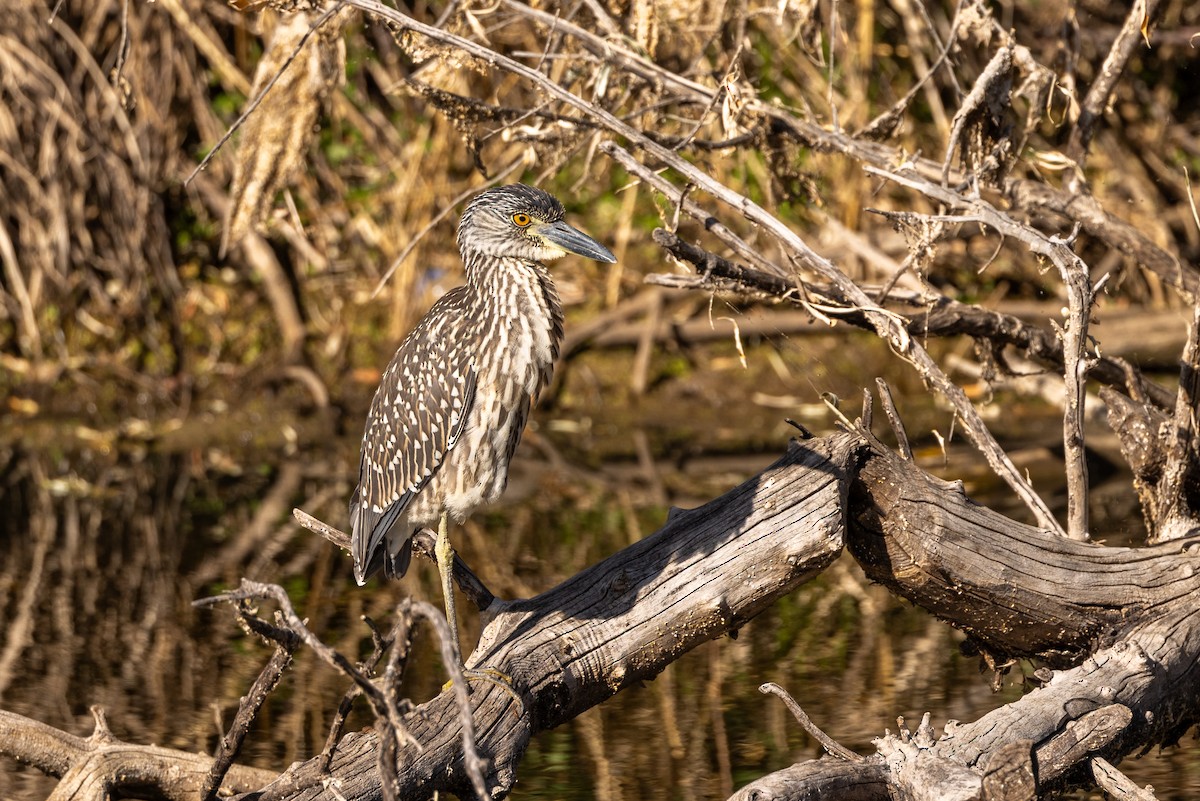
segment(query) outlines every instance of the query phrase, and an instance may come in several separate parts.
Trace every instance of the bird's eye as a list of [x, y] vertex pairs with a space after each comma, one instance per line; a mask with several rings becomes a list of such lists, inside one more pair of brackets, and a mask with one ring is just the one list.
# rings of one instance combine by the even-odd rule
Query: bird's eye
[[526, 227], [532, 222], [531, 218], [528, 214], [522, 213], [515, 213], [511, 218], [514, 224], [520, 227]]

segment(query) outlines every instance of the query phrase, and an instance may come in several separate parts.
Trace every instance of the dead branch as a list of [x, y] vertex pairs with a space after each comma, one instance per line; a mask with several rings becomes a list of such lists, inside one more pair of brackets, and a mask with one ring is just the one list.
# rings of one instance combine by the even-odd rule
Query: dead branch
[[[93, 707], [96, 729], [89, 738], [78, 737], [16, 714], [0, 710], [0, 754], [37, 768], [62, 780], [55, 797], [99, 800], [111, 797], [137, 795], [143, 788], [152, 787], [168, 801], [195, 801], [210, 774], [214, 761], [207, 756], [155, 746], [134, 745], [117, 740], [108, 730], [102, 711]], [[224, 793], [247, 792], [273, 780], [276, 772], [234, 765], [226, 773], [221, 787]]]
[[774, 694], [782, 700], [805, 731], [820, 743], [830, 755], [843, 760], [853, 762], [860, 762], [864, 759], [854, 752], [839, 744], [818, 728], [791, 695], [780, 686], [771, 681], [760, 686], [760, 692], [767, 694]]
[[1150, 270], [1170, 285], [1194, 299], [1200, 291], [1200, 275], [1194, 267], [1155, 243], [1142, 231], [1135, 226], [1104, 210], [1097, 199], [1090, 194], [1069, 192], [1029, 180], [1009, 180], [1005, 186], [1005, 194], [1016, 208], [1030, 214], [1065, 218], [1070, 224], [1079, 223], [1083, 231], [1115, 250], [1128, 256], [1140, 266]]
[[[488, 764], [488, 786], [503, 793], [515, 779], [515, 767], [533, 734], [565, 722], [622, 689], [650, 679], [680, 655], [701, 643], [735, 630], [783, 595], [823, 569], [840, 549], [840, 485], [852, 441], [844, 438], [793, 446], [787, 456], [745, 484], [699, 509], [675, 512], [662, 530], [533, 599], [505, 602], [484, 630], [468, 665], [488, 665], [507, 674], [526, 701], [527, 715], [516, 715], [512, 697], [491, 685], [472, 687], [471, 704], [480, 753]], [[463, 792], [461, 721], [450, 691], [446, 691], [402, 717], [413, 741], [396, 749], [398, 797], [421, 798], [436, 790]], [[255, 795], [258, 800], [319, 797], [332, 775], [346, 799], [376, 798], [380, 792], [378, 773], [372, 770], [378, 749], [377, 737], [352, 735], [343, 738], [326, 773], [321, 773], [319, 758], [298, 766]], [[674, 599], [665, 606], [654, 599]]]
[[[350, 678], [371, 702], [381, 737], [380, 771], [386, 785], [392, 784], [391, 757], [416, 744], [405, 723], [397, 703], [400, 656], [395, 651], [381, 688], [343, 655], [320, 641], [299, 618], [282, 587], [243, 580], [238, 590], [193, 602], [197, 606], [210, 606], [223, 601], [238, 603], [239, 617], [259, 634], [282, 644], [302, 641], [324, 661]], [[483, 801], [489, 796], [483, 773], [483, 763], [475, 748], [475, 731], [466, 681], [445, 618], [428, 603], [406, 600], [395, 611], [397, 631], [390, 639], [393, 643], [399, 640], [398, 631], [409, 628], [411, 615], [424, 617], [438, 634], [444, 664], [450, 673], [453, 686], [452, 694], [460, 714], [459, 725], [464, 753], [464, 763], [471, 790]], [[257, 618], [242, 602], [252, 599], [272, 599], [279, 605], [280, 626], [273, 626]], [[388, 788], [384, 790], [385, 797], [393, 798], [397, 795]], [[517, 717], [524, 717], [518, 700]]]
[[225, 777], [237, 756], [254, 720], [270, 693], [279, 682], [292, 660], [292, 654], [299, 641], [297, 637], [287, 638], [287, 644], [279, 644], [247, 694], [243, 698], [229, 731], [222, 739], [216, 756], [200, 791], [201, 801], [215, 801]]
[[[722, 185], [692, 165], [670, 154], [670, 160], [651, 150], [656, 155], [694, 184], [736, 210], [771, 234], [805, 266], [830, 283], [837, 294], [837, 307], [825, 307], [822, 311], [840, 314], [862, 313], [877, 334], [949, 402], [962, 422], [965, 432], [993, 469], [1031, 510], [1041, 525], [1052, 531], [1065, 534], [1045, 503], [1031, 488], [996, 441], [963, 391], [949, 379], [919, 342], [910, 337], [900, 318], [880, 307], [831, 262], [815, 253], [802, 239], [754, 202]], [[601, 149], [643, 180], [652, 181], [653, 173], [612, 142], [605, 142]], [[680, 193], [673, 190], [667, 197], [678, 198]]]
[[965, 210], [966, 214], [946, 221], [970, 221], [981, 222], [1007, 236], [1023, 242], [1035, 253], [1046, 257], [1056, 265], [1066, 285], [1069, 300], [1068, 319], [1062, 333], [1067, 400], [1064, 411], [1064, 432], [1068, 485], [1068, 534], [1074, 539], [1088, 539], [1087, 480], [1082, 421], [1085, 381], [1090, 364], [1086, 356], [1087, 328], [1094, 298], [1087, 267], [1068, 245], [1068, 240], [1047, 236], [1026, 225], [1019, 223], [980, 198], [970, 198], [921, 178], [911, 171], [904, 176], [869, 167], [867, 171], [901, 183], [953, 208]]
[[1200, 301], [1196, 301], [1189, 331], [1189, 338], [1183, 354], [1176, 405], [1169, 430], [1162, 438], [1166, 456], [1161, 479], [1158, 485], [1153, 541], [1163, 541], [1190, 535], [1200, 523], [1197, 517], [1196, 498], [1190, 496], [1187, 485], [1196, 481], [1195, 473], [1200, 469], [1200, 423], [1197, 419], [1200, 408]]
[[[1171, 742], [1193, 723], [1200, 710], [1195, 702], [1172, 721], [1161, 720], [1162, 704], [1177, 704], [1179, 685], [1200, 682], [1200, 616], [1187, 599], [1200, 581], [1196, 551], [1162, 546], [1146, 549], [1097, 548], [1012, 523], [987, 522], [995, 514], [946, 489], [945, 483], [920, 475], [907, 461], [876, 446], [851, 483], [847, 545], [871, 577], [967, 631], [975, 643], [997, 655], [1035, 652], [1062, 669], [1024, 697], [969, 723], [948, 723], [940, 738], [930, 728], [924, 735], [892, 737], [878, 743], [890, 777], [882, 784], [872, 769], [864, 766], [859, 797], [877, 799], [901, 797], [978, 798], [984, 778], [1002, 769], [1014, 776], [1035, 776], [1038, 796], [1055, 786], [1090, 780], [1089, 765], [1096, 754], [1112, 759], [1139, 750], [1148, 740]], [[749, 784], [735, 798], [819, 798], [819, 788], [845, 774], [828, 759], [804, 762]], [[1129, 602], [1169, 575], [1177, 577], [1132, 609]]]
[[[688, 593], [694, 605], [669, 607], [691, 625], [655, 619], [653, 631], [638, 635], [638, 615], [657, 613], [639, 603], [626, 609], [622, 597], [683, 597], [669, 587], [713, 559], [727, 560], [734, 551], [758, 564], [753, 581], [779, 582], [765, 575], [794, 561], [807, 565], [826, 559], [793, 539], [796, 535], [827, 537], [793, 514], [817, 501], [812, 481], [837, 474], [819, 454], [855, 453], [846, 510], [853, 534], [847, 545], [872, 577], [963, 630], [997, 658], [1035, 655], [1065, 670], [1037, 691], [972, 723], [958, 725], [938, 739], [927, 724], [918, 736], [883, 748], [893, 770], [911, 771], [904, 783], [947, 789], [946, 780], [978, 787], [984, 776], [975, 770], [1012, 742], [1031, 741], [1039, 788], [1075, 781], [1093, 753], [1120, 756], [1153, 741], [1169, 740], [1197, 718], [1196, 703], [1179, 705], [1179, 689], [1200, 682], [1194, 650], [1200, 647], [1200, 617], [1187, 601], [1200, 587], [1200, 555], [1171, 543], [1148, 549], [1101, 548], [1061, 538], [1001, 518], [875, 444], [864, 451], [859, 435], [844, 435], [800, 448], [754, 481], [699, 510], [675, 514], [665, 529], [537, 598], [511, 603], [485, 630], [473, 662], [525, 668], [513, 677], [533, 701], [532, 729], [516, 735], [520, 720], [503, 725], [504, 694], [489, 689], [475, 711], [477, 725], [497, 738], [480, 746], [497, 760], [500, 775], [512, 767], [510, 749], [544, 726], [567, 719], [583, 706], [657, 670], [666, 651], [679, 653], [695, 641], [697, 620], [709, 634], [737, 625], [747, 612], [745, 601], [767, 602], [758, 589], [737, 597], [716, 588]], [[579, 627], [584, 619], [625, 629], [643, 656], [621, 656], [590, 644], [610, 639]], [[847, 775], [821, 762], [801, 770], [810, 789]], [[367, 758], [369, 742], [355, 742], [355, 753], [333, 764], [334, 775], [357, 776], [352, 762]], [[428, 792], [424, 771], [453, 759], [453, 751], [411, 771], [412, 793]], [[413, 718], [445, 724], [444, 695], [415, 711]], [[424, 760], [431, 747], [423, 738], [441, 730], [413, 722], [413, 732], [428, 748], [410, 758]], [[720, 533], [743, 513], [732, 511], [752, 498], [750, 519], [735, 525], [740, 534]], [[772, 561], [757, 549], [780, 547], [786, 539], [788, 560]], [[860, 766], [865, 783], [886, 795], [874, 782], [875, 757]], [[1182, 651], [1162, 633], [1195, 631]], [[658, 578], [656, 558], [671, 560], [674, 575]], [[579, 661], [613, 666], [592, 676]], [[311, 793], [268, 792], [266, 798], [312, 797]], [[308, 769], [302, 767], [287, 782], [293, 791]], [[593, 575], [615, 576], [615, 584], [597, 586]], [[717, 546], [701, 546], [694, 536], [716, 537]], [[998, 571], [1008, 579], [999, 585], [992, 577]], [[692, 543], [681, 552], [681, 535]], [[558, 645], [538, 645], [545, 636]]]
[[1128, 16], [1098, 72], [1081, 105], [1079, 118], [1070, 134], [1067, 147], [1067, 156], [1077, 164], [1080, 177], [1086, 161], [1088, 149], [1097, 125], [1107, 108], [1118, 81], [1134, 51], [1144, 41], [1149, 47], [1149, 30], [1157, 15], [1161, 0], [1136, 0], [1130, 9]]
[[[1080, 223], [1086, 232], [1114, 249], [1129, 255], [1172, 285], [1194, 294], [1200, 280], [1195, 269], [1161, 247], [1134, 226], [1106, 212], [1091, 195], [1065, 191], [1028, 180], [1009, 180], [1005, 189], [1019, 208], [1028, 212], [1049, 211], [1065, 216], [1072, 223]], [[942, 181], [944, 164], [927, 158], [915, 157], [891, 146], [822, 127], [811, 120], [804, 119], [777, 105], [750, 98], [745, 109], [770, 121], [772, 134], [791, 137], [818, 152], [843, 154], [862, 164], [888, 170], [901, 163], [909, 163], [925, 180]], [[506, 9], [539, 22], [573, 38], [592, 54], [628, 73], [663, 86], [681, 97], [702, 105], [712, 102], [715, 89], [676, 74], [622, 45], [619, 41], [598, 36], [572, 23], [514, 0], [500, 0]], [[1104, 102], [1096, 108], [1103, 109], [1112, 87], [1106, 89], [1097, 82], [1092, 85], [1098, 99], [1103, 91]], [[1015, 54], [1039, 68], [1026, 47], [1017, 46]], [[951, 172], [947, 177], [951, 183], [962, 182], [963, 174]], [[1130, 11], [1130, 20], [1138, 15], [1138, 5]], [[1113, 77], [1118, 77], [1126, 62], [1121, 62]], [[1150, 1], [1157, 8], [1157, 0]]]
[[1064, 371], [1065, 400], [1064, 407], [1063, 434], [1068, 495], [1068, 533], [1073, 539], [1084, 540], [1089, 539], [1088, 479], [1083, 426], [1085, 411], [1087, 375], [1093, 363], [1087, 354], [1089, 322], [1095, 297], [1087, 265], [1065, 244], [1057, 250], [1062, 256], [1056, 260], [1068, 297], [1067, 318], [1059, 333], [1065, 358]]

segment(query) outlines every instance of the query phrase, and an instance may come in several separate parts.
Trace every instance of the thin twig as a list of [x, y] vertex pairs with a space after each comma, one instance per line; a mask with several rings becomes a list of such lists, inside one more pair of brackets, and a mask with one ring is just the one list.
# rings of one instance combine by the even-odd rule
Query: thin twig
[[1108, 106], [1109, 100], [1123, 71], [1142, 39], [1144, 29], [1148, 30], [1150, 24], [1156, 17], [1161, 0], [1135, 0], [1118, 35], [1098, 72], [1081, 105], [1079, 118], [1070, 134], [1066, 150], [1067, 156], [1078, 165], [1080, 172], [1085, 163], [1089, 146], [1097, 124]]
[[[277, 642], [286, 641], [284, 632], [296, 636], [323, 661], [340, 671], [357, 684], [369, 700], [377, 717], [387, 717], [388, 711], [387, 702], [381, 690], [361, 671], [339, 652], [325, 644], [309, 630], [296, 613], [285, 590], [277, 585], [254, 582], [243, 578], [239, 589], [216, 596], [195, 600], [192, 605], [198, 607], [212, 606], [222, 602], [238, 602], [254, 599], [273, 599], [278, 607], [277, 616], [281, 619], [283, 628], [279, 629], [248, 613], [241, 613], [242, 620], [264, 636], [269, 636]], [[399, 720], [393, 722], [397, 736], [407, 742], [413, 742]]]
[[[361, 688], [353, 682], [340, 701], [331, 724], [325, 745], [319, 757], [319, 772], [328, 773], [347, 718], [352, 708], [353, 701], [362, 694]], [[400, 624], [398, 620], [391, 636], [385, 638], [371, 618], [364, 615], [362, 619], [372, 633], [373, 651], [368, 658], [359, 663], [359, 668], [366, 676], [371, 676], [376, 666], [389, 646], [395, 641]]]
[[304, 528], [321, 536], [343, 550], [349, 551], [351, 546], [349, 535], [298, 508], [293, 508], [293, 515], [299, 524]]
[[679, 151], [691, 143], [706, 122], [708, 117], [721, 101], [726, 91], [727, 84], [739, 69], [739, 61], [744, 46], [739, 42], [723, 78], [709, 103], [704, 108], [696, 120], [692, 130], [681, 138], [678, 142], [670, 146], [672, 150]]
[[[939, 55], [935, 60], [899, 101], [886, 111], [878, 115], [863, 127], [856, 135], [871, 138], [882, 138], [893, 131], [901, 116], [911, 103], [917, 92], [921, 90], [947, 59], [958, 40], [958, 28], [965, 0], [958, 0], [954, 17], [951, 23], [949, 35], [944, 45], [938, 44], [941, 49]], [[926, 15], [925, 20], [931, 36], [937, 38], [937, 31]], [[916, 3], [917, 8], [924, 14], [925, 10], [924, 4]], [[957, 77], [952, 69], [947, 72], [954, 81]]]
[[[909, 316], [908, 331], [914, 337], [941, 337], [966, 335], [995, 349], [1009, 345], [1020, 349], [1041, 364], [1063, 368], [1064, 358], [1061, 340], [1055, 335], [1012, 315], [968, 304], [942, 296], [901, 291], [891, 293], [892, 301], [918, 310]], [[801, 295], [830, 297], [831, 289], [798, 280], [788, 283], [760, 271], [745, 267], [687, 242], [660, 228], [653, 232], [653, 240], [676, 258], [694, 265], [697, 275], [653, 274], [646, 276], [646, 283], [683, 289], [736, 292], [751, 297], [794, 302], [802, 308]], [[1113, 356], [1089, 354], [1090, 378], [1119, 389], [1135, 400], [1166, 410], [1174, 408], [1176, 393], [1150, 380], [1126, 360]], [[838, 317], [843, 321], [865, 330], [872, 330], [862, 314], [851, 314]], [[967, 218], [943, 216], [944, 222], [962, 222]], [[685, 326], [676, 330], [676, 335], [687, 330]], [[1092, 292], [1099, 292], [1099, 282]]]
[[882, 377], [876, 377], [876, 385], [885, 414], [897, 439], [898, 448], [902, 457], [908, 461], [913, 461], [913, 455], [903, 422], [896, 408], [890, 386]]
[[[774, 236], [809, 268], [825, 279], [840, 296], [843, 313], [863, 314], [880, 337], [884, 339], [901, 358], [908, 362], [949, 401], [964, 424], [967, 434], [997, 474], [1007, 482], [1035, 515], [1040, 525], [1060, 535], [1066, 535], [1044, 502], [1034, 491], [999, 445], [962, 389], [949, 379], [920, 343], [908, 335], [905, 319], [876, 305], [865, 292], [831, 262], [815, 252], [794, 232], [751, 200], [733, 191], [694, 166], [661, 149], [646, 147], [649, 151], [706, 192], [733, 208]], [[631, 172], [648, 181], [654, 177], [652, 172], [615, 143], [607, 142], [600, 147]], [[668, 197], [677, 197], [680, 193], [676, 188]], [[960, 196], [946, 191], [956, 199]]]
[[770, 682], [760, 685], [759, 691], [764, 694], [773, 694], [782, 699], [785, 704], [805, 731], [820, 743], [825, 750], [832, 755], [846, 761], [853, 762], [864, 762], [865, 758], [839, 744], [818, 728], [789, 693], [777, 684]]
[[246, 121], [262, 102], [304, 47], [311, 36], [347, 4], [346, 0], [340, 0], [334, 6], [326, 10], [301, 37], [292, 52], [266, 84], [261, 92], [251, 101], [243, 112], [183, 182], [183, 187], [187, 187], [199, 172], [203, 171], [209, 163], [233, 135]]
[[[1089, 321], [1094, 296], [1087, 265], [1083, 263], [1063, 240], [1058, 258], [1053, 259], [1061, 274], [1067, 293], [1068, 301], [1067, 318], [1060, 334], [1063, 343], [1065, 396], [1063, 428], [1064, 459], [1067, 477], [1068, 505], [1068, 537], [1082, 541], [1089, 539], [1088, 476], [1083, 427], [1086, 398], [1086, 385], [1089, 362], [1086, 352]], [[1068, 241], [1073, 242], [1080, 227], [1076, 224], [1075, 231]]]
[[291, 637], [288, 642], [278, 644], [269, 661], [263, 668], [248, 692], [242, 699], [237, 712], [228, 732], [222, 739], [217, 753], [201, 788], [200, 797], [203, 801], [214, 801], [228, 771], [239, 753], [252, 724], [265, 701], [281, 679], [292, 661], [292, 654], [299, 642], [299, 637]]
[[412, 603], [412, 612], [426, 618], [438, 634], [441, 657], [449, 672], [453, 691], [460, 713], [464, 759], [464, 763], [477, 797], [482, 801], [489, 801], [490, 797], [484, 777], [486, 763], [477, 751], [474, 725], [467, 682], [462, 670], [461, 657], [456, 651], [447, 620], [441, 612], [426, 602]]

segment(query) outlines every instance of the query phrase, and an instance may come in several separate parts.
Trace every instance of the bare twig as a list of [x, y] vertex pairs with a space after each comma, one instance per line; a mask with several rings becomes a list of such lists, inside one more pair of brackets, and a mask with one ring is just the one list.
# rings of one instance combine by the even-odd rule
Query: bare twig
[[214, 801], [228, 771], [238, 755], [253, 722], [266, 699], [281, 679], [292, 661], [292, 654], [299, 641], [298, 637], [291, 637], [276, 646], [274, 653], [242, 700], [229, 731], [222, 739], [216, 755], [200, 792], [201, 801]]
[[776, 683], [769, 682], [761, 685], [758, 690], [765, 694], [773, 694], [782, 699], [785, 704], [805, 731], [820, 743], [825, 750], [832, 755], [846, 761], [855, 762], [864, 761], [864, 757], [846, 748], [835, 741], [817, 727], [790, 694]]
[[[224, 602], [239, 602], [254, 599], [270, 599], [275, 601], [279, 608], [277, 613], [282, 623], [282, 630], [296, 636], [323, 661], [337, 669], [356, 683], [371, 702], [377, 715], [386, 715], [386, 702], [380, 689], [360, 670], [339, 652], [328, 646], [309, 630], [296, 613], [285, 590], [277, 585], [256, 582], [243, 578], [239, 589], [193, 601], [193, 607], [208, 607]], [[246, 612], [240, 612], [242, 619], [248, 623], [258, 621], [257, 631], [278, 641], [285, 635], [267, 630], [274, 627]]]
[[1084, 442], [1084, 420], [1086, 397], [1086, 384], [1089, 362], [1086, 352], [1089, 320], [1094, 296], [1087, 266], [1062, 242], [1054, 262], [1059, 269], [1067, 291], [1068, 301], [1067, 320], [1060, 334], [1063, 343], [1065, 400], [1063, 429], [1064, 459], [1066, 468], [1068, 499], [1068, 534], [1072, 539], [1085, 540], [1089, 539], [1088, 489], [1088, 474]]
[[320, 520], [298, 508], [293, 508], [293, 515], [302, 527], [321, 536], [345, 551], [350, 551], [350, 539], [349, 535]]
[[[297, 637], [324, 661], [352, 679], [371, 703], [385, 744], [383, 751], [398, 749], [413, 742], [397, 706], [394, 690], [399, 677], [395, 674], [396, 656], [391, 663], [392, 672], [386, 691], [371, 681], [369, 675], [337, 651], [326, 645], [310, 631], [296, 613], [285, 590], [279, 586], [242, 579], [240, 589], [217, 596], [194, 601], [193, 606], [211, 606], [220, 602], [240, 602], [252, 599], [273, 599], [279, 608], [277, 613], [283, 624], [283, 630]], [[461, 658], [456, 652], [447, 622], [442, 613], [426, 602], [415, 602], [405, 599], [396, 610], [397, 618], [418, 615], [427, 619], [438, 635], [443, 663], [450, 675], [460, 713], [465, 764], [478, 797], [483, 801], [489, 798], [483, 776], [483, 761], [476, 751], [474, 729], [468, 690], [461, 666]], [[259, 632], [278, 640], [282, 635], [279, 631], [269, 632], [270, 625], [243, 611], [242, 618]], [[393, 761], [384, 772], [385, 778], [395, 770]]]
[[1093, 775], [1098, 785], [1114, 798], [1120, 801], [1156, 801], [1156, 796], [1152, 786], [1148, 785], [1144, 788], [1140, 788], [1112, 764], [1103, 758], [1097, 756], [1090, 760]]
[[[845, 313], [860, 313], [901, 358], [908, 362], [952, 404], [968, 435], [996, 473], [1003, 478], [1034, 513], [1040, 525], [1059, 534], [1065, 533], [1041, 498], [1036, 494], [997, 442], [961, 388], [951, 381], [922, 346], [908, 335], [905, 320], [879, 307], [847, 276], [828, 260], [813, 251], [803, 240], [780, 221], [748, 198], [733, 191], [694, 166], [660, 149], [647, 147], [651, 152], [700, 188], [741, 213], [774, 236], [806, 266], [828, 281], [839, 295]], [[605, 142], [600, 148], [632, 172], [647, 181], [653, 173], [634, 159], [628, 152], [611, 142]]]
[[876, 381], [877, 388], [885, 414], [897, 439], [898, 448], [902, 457], [908, 461], [912, 461], [913, 455], [903, 422], [896, 408], [890, 387], [883, 378], [877, 376]]
[[[362, 694], [361, 688], [353, 682], [341, 700], [335, 713], [325, 745], [319, 757], [322, 773], [328, 773], [338, 741], [341, 737], [345, 721], [351, 710], [354, 700]], [[359, 669], [366, 675], [371, 675], [382, 656], [395, 640], [395, 628], [392, 637], [385, 638], [371, 618], [364, 616], [363, 621], [372, 632], [373, 652], [368, 658], [359, 663]]]
[[[1082, 425], [1086, 379], [1090, 364], [1086, 354], [1088, 320], [1094, 295], [1087, 267], [1069, 247], [1075, 238], [1049, 237], [1027, 225], [1018, 222], [981, 199], [966, 197], [943, 186], [938, 186], [911, 172], [894, 173], [867, 167], [868, 172], [886, 177], [951, 207], [966, 210], [967, 214], [956, 217], [937, 215], [928, 218], [941, 221], [980, 222], [1007, 236], [1020, 240], [1034, 253], [1048, 258], [1058, 269], [1066, 285], [1069, 302], [1067, 324], [1062, 334], [1067, 400], [1064, 411], [1064, 446], [1067, 469], [1069, 534], [1073, 539], [1086, 540], [1088, 536], [1087, 475]], [[888, 216], [915, 216], [908, 213], [887, 212]]]
[[1200, 295], [1200, 276], [1196, 268], [1154, 242], [1146, 233], [1133, 224], [1106, 211], [1095, 197], [1089, 194], [1059, 189], [1031, 180], [1011, 180], [1005, 183], [1005, 192], [1015, 207], [1031, 214], [1061, 216], [1073, 222], [1081, 223], [1085, 232], [1115, 250], [1128, 256], [1133, 261], [1190, 297]]
[[[1188, 507], [1187, 488], [1190, 471], [1195, 471], [1200, 460], [1200, 423], [1197, 418], [1200, 401], [1200, 295], [1196, 296], [1188, 339], [1183, 354], [1179, 385], [1171, 429], [1173, 433], [1165, 444], [1166, 462], [1154, 498], [1153, 540], [1166, 540], [1184, 536], [1196, 527], [1195, 510]], [[1196, 227], [1200, 230], [1200, 215], [1191, 185], [1190, 176], [1185, 167], [1184, 174], [1189, 204]]]
[[[903, 112], [908, 108], [916, 94], [927, 87], [929, 79], [938, 72], [957, 42], [958, 31], [964, 0], [958, 0], [948, 36], [938, 56], [917, 81], [913, 84], [902, 98], [896, 102], [886, 111], [878, 115], [860, 130], [857, 135], [869, 138], [880, 139], [890, 134], [900, 122]], [[938, 94], [935, 87], [927, 91], [928, 96], [936, 98]], [[935, 28], [929, 23], [927, 32], [936, 37], [937, 33]], [[917, 8], [924, 12], [924, 5], [916, 3]], [[948, 70], [950, 77], [956, 80], [953, 70]], [[944, 121], [944, 115], [939, 118]]]
[[[1067, 285], [1070, 304], [1068, 326], [1063, 335], [1065, 372], [1068, 392], [1064, 421], [1064, 443], [1068, 468], [1070, 536], [1077, 539], [1087, 539], [1086, 478], [1082, 432], [1083, 390], [1088, 364], [1085, 354], [1088, 318], [1092, 301], [1092, 293], [1087, 268], [1067, 245], [1071, 241], [1047, 236], [1029, 226], [1017, 222], [982, 199], [970, 198], [926, 180], [910, 170], [900, 173], [866, 167], [869, 173], [879, 175], [916, 190], [937, 201], [968, 212], [957, 220], [982, 222], [1004, 235], [1024, 242], [1032, 252], [1050, 259], [1055, 264]], [[934, 218], [949, 221], [954, 218], [938, 216]]]
[[1121, 29], [1097, 74], [1081, 106], [1079, 119], [1070, 134], [1066, 151], [1068, 157], [1082, 169], [1087, 157], [1087, 151], [1097, 124], [1108, 106], [1109, 100], [1126, 65], [1143, 38], [1143, 31], [1147, 30], [1157, 15], [1161, 0], [1135, 0]]
[[[1020, 349], [1040, 363], [1061, 369], [1065, 363], [1062, 342], [1056, 335], [1013, 315], [957, 301], [941, 295], [931, 296], [927, 293], [892, 292], [891, 300], [918, 311], [909, 314], [908, 331], [914, 337], [969, 336], [996, 349], [1009, 345]], [[798, 281], [791, 285], [765, 273], [742, 266], [687, 242], [661, 229], [655, 229], [653, 239], [676, 258], [692, 263], [698, 274], [694, 276], [654, 274], [645, 277], [648, 283], [684, 288], [737, 292], [752, 297], [762, 296], [799, 303], [802, 294], [829, 296], [830, 288]], [[1175, 393], [1148, 379], [1141, 371], [1120, 357], [1089, 355], [1090, 377], [1104, 384], [1118, 388], [1140, 403], [1148, 402], [1160, 409], [1172, 409], [1175, 404]], [[840, 321], [865, 329], [871, 328], [863, 315], [840, 315]], [[676, 335], [688, 342], [690, 336], [688, 323], [675, 328]], [[604, 337], [604, 341], [623, 341], [614, 330]], [[768, 324], [775, 329], [787, 330], [784, 322], [777, 320]], [[946, 220], [961, 221], [962, 217], [942, 217]]]
[[480, 801], [490, 800], [484, 775], [487, 765], [476, 749], [475, 731], [467, 683], [462, 671], [461, 657], [457, 653], [445, 616], [433, 606], [423, 601], [412, 604], [413, 612], [426, 618], [438, 633], [441, 656], [451, 675], [452, 688], [460, 711], [464, 761], [474, 789]]
[[204, 170], [209, 163], [227, 142], [255, 111], [291, 64], [304, 48], [309, 38], [345, 6], [347, 2], [340, 1], [325, 11], [298, 41], [293, 51], [256, 97], [252, 99], [243, 112], [183, 182], [184, 187], [188, 186], [198, 173]]

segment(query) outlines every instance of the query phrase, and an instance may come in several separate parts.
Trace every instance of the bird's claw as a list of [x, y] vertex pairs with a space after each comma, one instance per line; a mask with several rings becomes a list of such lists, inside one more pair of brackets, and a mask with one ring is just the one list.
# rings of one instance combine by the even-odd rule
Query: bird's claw
[[[516, 703], [519, 717], [524, 715], [524, 704], [521, 697], [514, 687], [510, 676], [495, 668], [470, 669], [465, 667], [461, 670], [465, 681], [483, 681], [495, 685], [509, 694]], [[453, 680], [448, 680], [442, 687], [443, 692], [449, 690], [453, 687]]]

